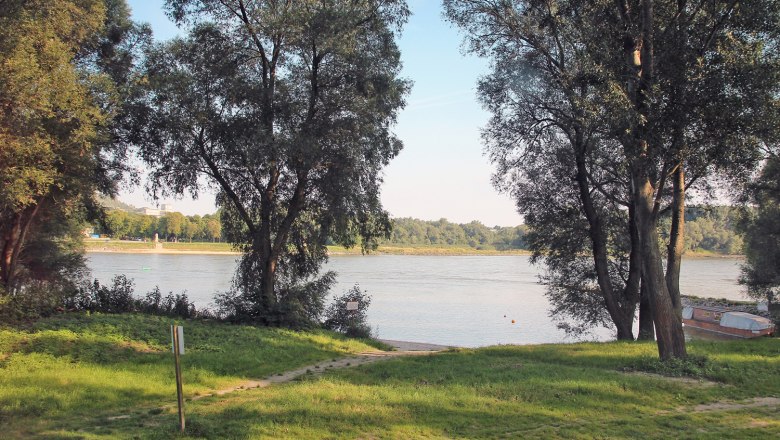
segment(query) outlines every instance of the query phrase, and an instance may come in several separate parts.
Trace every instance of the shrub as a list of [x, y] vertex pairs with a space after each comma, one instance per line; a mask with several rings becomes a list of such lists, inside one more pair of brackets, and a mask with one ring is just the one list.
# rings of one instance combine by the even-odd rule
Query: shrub
[[326, 272], [322, 277], [311, 280], [303, 280], [293, 277], [280, 277], [276, 286], [276, 303], [270, 306], [256, 299], [260, 297], [259, 286], [236, 283], [230, 291], [217, 294], [215, 298], [216, 316], [220, 319], [233, 322], [285, 327], [295, 329], [311, 328], [320, 326], [320, 319], [323, 313], [324, 305], [324, 300], [330, 288], [335, 282], [335, 272]]
[[[371, 301], [371, 297], [356, 284], [356, 285], [339, 297], [335, 298], [325, 311], [325, 319], [324, 326], [329, 329], [343, 333], [349, 337], [360, 338], [370, 338], [372, 331], [367, 322], [367, 311]], [[347, 302], [358, 302], [358, 309], [353, 311], [347, 309]]]
[[189, 301], [186, 293], [174, 294], [170, 292], [167, 296], [163, 297], [158, 286], [142, 298], [134, 298], [133, 293], [134, 283], [124, 275], [118, 275], [113, 278], [111, 287], [102, 285], [96, 280], [81, 286], [69, 297], [65, 301], [65, 307], [70, 310], [81, 310], [93, 312], [114, 313], [140, 312], [159, 315], [184, 318], [192, 318], [204, 314], [198, 312], [194, 304]]

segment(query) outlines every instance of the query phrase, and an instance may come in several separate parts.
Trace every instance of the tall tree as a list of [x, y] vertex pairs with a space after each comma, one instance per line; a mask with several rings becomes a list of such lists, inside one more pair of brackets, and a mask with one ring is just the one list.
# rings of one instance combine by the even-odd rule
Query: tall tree
[[[493, 60], [493, 72], [481, 80], [479, 89], [483, 103], [494, 115], [483, 134], [489, 154], [498, 167], [496, 184], [513, 195], [529, 226], [537, 231], [529, 236], [529, 243], [537, 258], [544, 256], [549, 270], [550, 294], [554, 302], [568, 298], [592, 305], [593, 292], [600, 298], [600, 309], [586, 315], [578, 304], [565, 305], [558, 301], [557, 311], [567, 310], [589, 324], [605, 322], [604, 311], [622, 339], [633, 339], [632, 326], [636, 304], [639, 299], [639, 254], [616, 244], [633, 236], [626, 218], [623, 228], [616, 228], [616, 209], [631, 206], [625, 188], [626, 179], [614, 170], [602, 168], [613, 163], [614, 143], [601, 135], [605, 131], [603, 109], [596, 105], [600, 73], [599, 68], [582, 49], [582, 42], [591, 36], [592, 25], [586, 2], [510, 1], [453, 1], [445, 1], [446, 17], [466, 30], [470, 50]], [[590, 254], [591, 264], [582, 265], [582, 253]]]
[[[0, 17], [0, 182], [0, 287], [11, 293], [19, 290], [25, 278], [43, 277], [41, 261], [53, 262], [56, 249], [62, 251], [66, 260], [75, 262], [74, 248], [67, 245], [61, 234], [76, 235], [77, 225], [69, 223], [96, 212], [98, 206], [93, 199], [95, 190], [110, 192], [115, 186], [115, 172], [122, 172], [122, 154], [115, 151], [113, 117], [118, 114], [120, 92], [115, 80], [127, 67], [133, 51], [125, 45], [129, 35], [143, 35], [143, 30], [131, 24], [125, 2], [94, 0], [20, 1], [3, 1]], [[35, 252], [44, 248], [49, 249], [45, 255]], [[37, 245], [28, 247], [32, 239]], [[66, 223], [56, 227], [57, 221]]]
[[388, 234], [389, 220], [379, 201], [380, 170], [400, 151], [401, 143], [390, 131], [410, 84], [398, 78], [401, 57], [393, 39], [408, 15], [404, 1], [376, 0], [305, 2], [185, 0], [166, 3], [174, 20], [191, 26], [189, 36], [155, 48], [148, 56], [147, 68], [150, 92], [143, 111], [137, 112], [139, 127], [137, 142], [147, 163], [152, 167], [151, 179], [156, 190], [178, 194], [188, 191], [197, 194], [202, 176], [217, 189], [224, 236], [244, 250], [235, 283], [252, 308], [248, 313], [255, 322], [283, 325], [296, 289], [291, 288], [313, 276], [326, 257], [324, 244], [329, 236], [343, 245], [355, 245], [359, 234], [364, 249], [375, 247], [377, 238]]
[[[743, 9], [738, 2], [606, 1], [465, 1], [444, 1], [449, 18], [469, 31], [471, 49], [494, 60], [494, 73], [483, 82], [482, 90], [495, 117], [486, 133], [494, 159], [499, 165], [499, 175], [512, 176], [529, 170], [525, 155], [512, 153], [544, 144], [551, 159], [567, 166], [579, 189], [579, 208], [586, 221], [592, 249], [593, 265], [605, 304], [614, 322], [613, 307], [609, 303], [608, 263], [619, 260], [620, 248], [612, 255], [603, 224], [611, 217], [598, 209], [615, 210], [597, 200], [621, 201], [630, 220], [622, 233], [631, 240], [632, 275], [641, 268], [641, 290], [652, 312], [661, 358], [683, 357], [687, 354], [679, 316], [679, 270], [684, 236], [684, 195], [694, 182], [701, 182], [716, 171], [727, 171], [729, 176], [743, 178], [754, 166], [759, 145], [776, 135], [777, 57], [771, 48], [777, 47], [777, 6], [768, 0]], [[663, 268], [658, 229], [660, 215], [672, 210], [666, 273]], [[555, 203], [539, 203], [537, 208], [553, 210]], [[563, 142], [571, 148], [561, 151], [554, 144]]]

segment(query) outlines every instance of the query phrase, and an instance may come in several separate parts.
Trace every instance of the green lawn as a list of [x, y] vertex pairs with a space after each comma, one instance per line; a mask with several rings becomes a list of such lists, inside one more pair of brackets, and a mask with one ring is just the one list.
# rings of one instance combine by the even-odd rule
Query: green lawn
[[[432, 356], [397, 359], [303, 378], [291, 383], [186, 402], [188, 430], [184, 437], [177, 433], [175, 404], [159, 410], [159, 401], [174, 402], [169, 353], [164, 353], [167, 335], [155, 330], [167, 320], [126, 315], [120, 319], [105, 316], [45, 321], [35, 333], [4, 332], [1, 351], [12, 354], [4, 360], [1, 384], [4, 433], [62, 438], [387, 438], [778, 438], [780, 432], [779, 405], [696, 410], [696, 406], [718, 402], [744, 403], [753, 398], [780, 398], [780, 339], [723, 342], [693, 342], [688, 346], [696, 361], [670, 368], [655, 361], [657, 350], [653, 343], [593, 343], [460, 349]], [[185, 383], [190, 393], [229, 384], [245, 376], [252, 377], [364, 348], [328, 336], [189, 322], [184, 324], [193, 351], [185, 357]], [[686, 373], [694, 378], [665, 377], [647, 372]], [[98, 357], [99, 348], [110, 348], [110, 356]], [[112, 336], [100, 337], [104, 329]], [[45, 367], [29, 368], [41, 362]]]
[[[111, 415], [140, 411], [147, 412], [176, 400], [172, 354], [169, 347], [169, 318], [135, 315], [71, 314], [41, 321], [29, 330], [0, 329], [0, 431], [15, 437], [39, 435], [57, 425], [76, 429], [86, 420], [103, 420]], [[195, 321], [183, 321], [187, 354], [183, 358], [183, 372], [186, 396], [191, 396], [237, 384], [248, 378], [261, 378], [319, 361], [369, 349], [367, 345], [326, 332], [298, 332]]]

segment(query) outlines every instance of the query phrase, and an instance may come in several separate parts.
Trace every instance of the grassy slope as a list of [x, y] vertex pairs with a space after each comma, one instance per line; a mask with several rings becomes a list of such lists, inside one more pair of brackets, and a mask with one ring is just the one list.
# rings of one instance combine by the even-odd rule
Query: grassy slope
[[[189, 437], [226, 438], [679, 438], [777, 438], [780, 434], [780, 418], [776, 407], [693, 412], [695, 405], [760, 397], [780, 397], [780, 340], [765, 340], [690, 344], [693, 354], [707, 353], [712, 361], [700, 372], [719, 382], [690, 381], [622, 371], [641, 365], [652, 365], [656, 350], [654, 344], [640, 343], [579, 344], [506, 347], [455, 351], [432, 357], [400, 359], [336, 372], [277, 387], [235, 394], [229, 399], [209, 398], [189, 406]], [[160, 425], [145, 427], [138, 433], [147, 438], [171, 437], [176, 415], [161, 415]], [[126, 426], [115, 426], [116, 432], [126, 432]]]
[[[760, 397], [780, 397], [780, 339], [726, 342], [692, 342], [688, 349], [695, 355], [707, 355], [711, 361], [695, 367], [694, 373], [709, 381], [688, 381], [627, 371], [658, 368], [654, 343], [590, 343], [563, 345], [501, 346], [475, 350], [456, 350], [435, 356], [398, 359], [304, 378], [292, 383], [187, 402], [188, 438], [605, 438], [777, 438], [780, 434], [780, 417], [777, 406], [694, 412], [695, 405]], [[160, 352], [144, 353], [146, 346], [164, 348], [166, 337], [155, 330], [168, 321], [128, 316], [118, 320], [103, 316], [63, 322], [47, 321], [40, 329], [66, 326], [77, 330], [81, 344], [44, 344], [51, 330], [24, 337], [36, 340], [9, 351], [9, 337], [3, 337], [2, 352], [15, 351], [5, 362], [1, 385], [3, 409], [14, 398], [29, 387], [52, 397], [32, 403], [20, 398], [20, 406], [3, 415], [4, 432], [84, 438], [177, 438], [175, 405], [160, 411], [149, 405], [162, 401], [173, 402], [173, 384], [170, 378], [170, 355]], [[209, 324], [186, 323], [192, 349], [184, 375], [188, 392], [226, 384], [243, 375], [257, 376], [322, 356], [328, 357], [360, 348], [322, 336]], [[133, 360], [81, 360], [71, 368], [68, 363], [105, 344]], [[59, 373], [10, 368], [24, 359], [46, 359]], [[87, 336], [107, 328], [116, 340], [102, 342]], [[267, 348], [264, 354], [255, 351], [259, 345]], [[68, 330], [57, 330], [64, 340]], [[128, 418], [108, 419], [121, 413]], [[123, 384], [128, 378], [141, 383]], [[136, 329], [141, 322], [148, 330]]]
[[[169, 347], [169, 327], [172, 319], [139, 315], [92, 315], [76, 314], [44, 320], [28, 331], [13, 329], [0, 329], [0, 431], [17, 438], [48, 430], [50, 426], [64, 424], [76, 428], [84, 421], [141, 409], [145, 411], [176, 401], [172, 358]], [[325, 332], [306, 333], [193, 321], [184, 321], [187, 354], [183, 357], [183, 372], [186, 396], [191, 396], [237, 384], [248, 378], [260, 378], [319, 361], [365, 350], [369, 347], [359, 342], [347, 340]]]

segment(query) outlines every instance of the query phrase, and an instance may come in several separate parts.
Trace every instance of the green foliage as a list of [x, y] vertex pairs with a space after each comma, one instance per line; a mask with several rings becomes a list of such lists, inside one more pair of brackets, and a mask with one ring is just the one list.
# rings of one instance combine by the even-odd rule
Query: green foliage
[[254, 301], [241, 290], [234, 288], [226, 292], [215, 295], [216, 315], [219, 319], [235, 323], [249, 323], [261, 320], [267, 325], [280, 326], [296, 329], [320, 327], [320, 319], [324, 309], [324, 301], [335, 281], [335, 272], [330, 271], [317, 278], [303, 282], [290, 283], [286, 279], [279, 283], [276, 303], [265, 312], [262, 317], [258, 316], [256, 300]]
[[[156, 194], [197, 194], [205, 180], [218, 189], [217, 204], [221, 209], [222, 235], [244, 252], [234, 285], [254, 308], [251, 315], [256, 322], [281, 322], [276, 315], [283, 310], [298, 310], [293, 304], [316, 303], [315, 296], [301, 301], [297, 285], [323, 283], [314, 278], [326, 257], [325, 244], [329, 238], [345, 246], [361, 245], [365, 251], [376, 248], [377, 240], [389, 233], [389, 219], [380, 202], [381, 170], [403, 147], [391, 130], [411, 84], [400, 78], [400, 54], [394, 40], [409, 13], [404, 1], [368, 0], [306, 3], [305, 7], [281, 2], [223, 2], [211, 0], [168, 1], [166, 7], [176, 22], [188, 25], [188, 35], [157, 46], [146, 55], [147, 94], [137, 101], [135, 142], [144, 160], [151, 167], [150, 184]], [[186, 229], [168, 225], [173, 235], [188, 234]]]
[[[94, 198], [96, 192], [113, 193], [127, 168], [123, 163], [125, 151], [120, 134], [127, 96], [132, 92], [132, 70], [137, 50], [148, 36], [148, 29], [136, 26], [129, 18], [129, 10], [123, 0], [91, 0], [21, 1], [13, 0], [3, 3], [0, 19], [0, 109], [0, 192], [0, 281], [11, 303], [26, 304], [49, 286], [53, 302], [84, 273], [80, 237], [84, 224], [97, 218], [100, 210]], [[18, 295], [33, 295], [25, 299]]]
[[[349, 337], [358, 338], [372, 338], [371, 329], [368, 323], [367, 311], [371, 302], [371, 298], [366, 291], [360, 289], [359, 285], [355, 285], [349, 290], [340, 296], [334, 298], [324, 314], [325, 318], [324, 323], [324, 327], [331, 330], [343, 333]], [[347, 302], [357, 302], [357, 310], [347, 310]]]
[[[743, 234], [739, 227], [740, 218], [743, 214], [743, 210], [737, 207], [727, 206], [690, 206], [685, 208], [685, 241], [684, 252], [689, 253], [709, 253], [725, 255], [737, 255], [743, 253]], [[659, 223], [659, 234], [662, 240], [667, 241], [670, 221], [668, 217], [664, 217]]]
[[756, 211], [747, 215], [741, 226], [745, 232], [745, 245], [746, 263], [743, 267], [740, 283], [747, 285], [749, 294], [754, 298], [774, 303], [778, 302], [778, 287], [780, 287], [780, 159], [772, 157], [767, 162], [760, 176], [749, 188], [751, 198], [757, 205]]
[[211, 316], [207, 310], [198, 311], [193, 303], [189, 302], [186, 293], [178, 294], [170, 293], [164, 298], [158, 286], [141, 298], [134, 297], [134, 283], [124, 275], [117, 275], [112, 280], [112, 286], [103, 286], [96, 279], [91, 283], [86, 283], [78, 288], [74, 293], [66, 297], [63, 304], [64, 308], [71, 311], [81, 311], [111, 313], [115, 314], [133, 312], [140, 312], [157, 315], [184, 318], [192, 318], [200, 316]]
[[222, 227], [218, 213], [214, 214], [186, 216], [178, 212], [168, 213], [160, 218], [135, 212], [119, 209], [110, 209], [96, 227], [96, 232], [108, 235], [116, 239], [141, 239], [149, 240], [153, 239], [156, 233], [161, 240], [171, 239], [171, 241], [183, 239], [190, 241], [220, 241], [222, 236]]
[[443, 219], [436, 221], [427, 221], [410, 218], [398, 218], [392, 220], [392, 232], [389, 238], [379, 241], [380, 245], [395, 246], [423, 246], [446, 247], [450, 246], [467, 247], [479, 250], [497, 250], [526, 249], [526, 244], [524, 238], [527, 230], [524, 226], [510, 227], [494, 227], [490, 228], [475, 220], [466, 224], [455, 224]]

